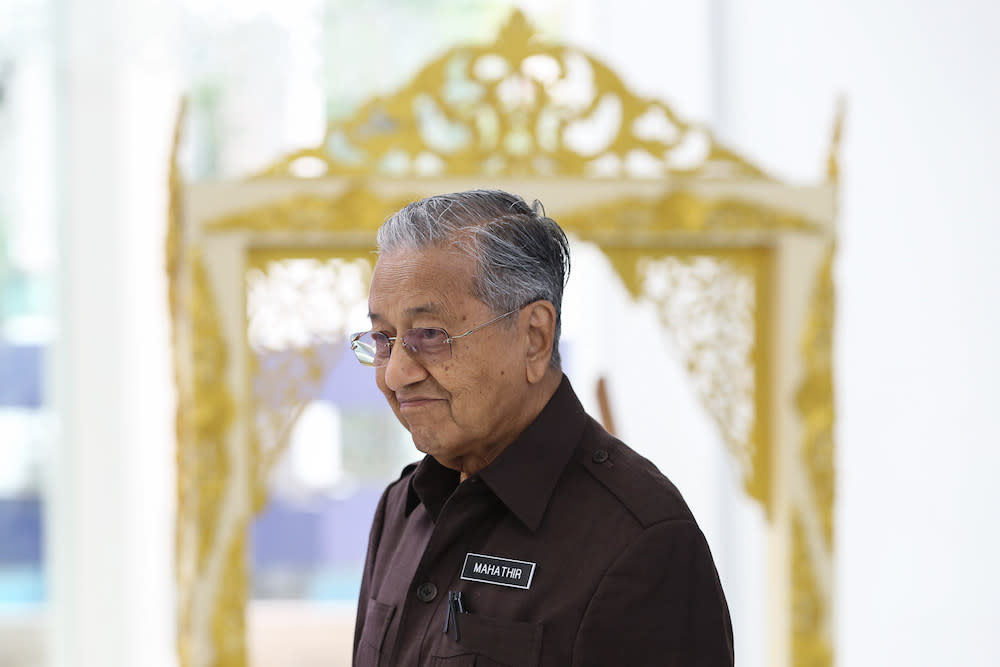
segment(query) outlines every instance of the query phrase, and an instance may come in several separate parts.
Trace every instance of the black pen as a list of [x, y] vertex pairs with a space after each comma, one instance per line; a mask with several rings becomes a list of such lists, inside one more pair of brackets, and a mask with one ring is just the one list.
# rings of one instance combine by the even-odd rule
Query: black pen
[[461, 591], [449, 591], [447, 604], [446, 615], [443, 633], [447, 635], [449, 628], [454, 627], [454, 638], [456, 642], [460, 642], [460, 635], [459, 622], [458, 618], [459, 614], [465, 613]]

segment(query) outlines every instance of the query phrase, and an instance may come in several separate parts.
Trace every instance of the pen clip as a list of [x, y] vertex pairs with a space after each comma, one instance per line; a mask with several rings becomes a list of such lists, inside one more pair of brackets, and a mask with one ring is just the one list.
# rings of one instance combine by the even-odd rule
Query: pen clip
[[449, 591], [448, 594], [446, 614], [443, 633], [447, 634], [450, 628], [454, 628], [454, 638], [456, 642], [460, 642], [459, 615], [464, 613], [464, 608], [461, 591]]

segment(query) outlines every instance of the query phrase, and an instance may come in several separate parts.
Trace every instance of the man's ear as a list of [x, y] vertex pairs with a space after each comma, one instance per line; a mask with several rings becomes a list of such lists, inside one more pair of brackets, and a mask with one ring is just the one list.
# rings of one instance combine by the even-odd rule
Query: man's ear
[[553, 349], [556, 321], [556, 312], [554, 307], [548, 300], [538, 300], [525, 307], [528, 327], [527, 332], [526, 367], [527, 379], [529, 383], [536, 383], [542, 380], [548, 371]]

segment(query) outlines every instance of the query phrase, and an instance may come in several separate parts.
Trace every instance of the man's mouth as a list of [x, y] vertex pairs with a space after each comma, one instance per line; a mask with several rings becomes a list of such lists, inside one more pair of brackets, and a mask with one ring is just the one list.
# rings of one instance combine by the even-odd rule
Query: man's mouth
[[406, 398], [397, 398], [400, 409], [414, 409], [427, 406], [443, 400], [443, 399], [432, 397], [410, 397]]

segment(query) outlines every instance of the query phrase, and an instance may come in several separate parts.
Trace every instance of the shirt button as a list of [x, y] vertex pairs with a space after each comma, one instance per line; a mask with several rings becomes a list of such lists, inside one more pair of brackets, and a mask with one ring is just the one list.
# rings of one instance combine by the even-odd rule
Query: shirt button
[[425, 582], [418, 587], [417, 592], [417, 596], [420, 601], [427, 603], [433, 601], [437, 595], [437, 588], [432, 582]]
[[597, 450], [593, 453], [592, 458], [593, 462], [598, 464], [602, 464], [606, 462], [609, 458], [609, 454], [606, 450], [600, 449], [602, 450]]

